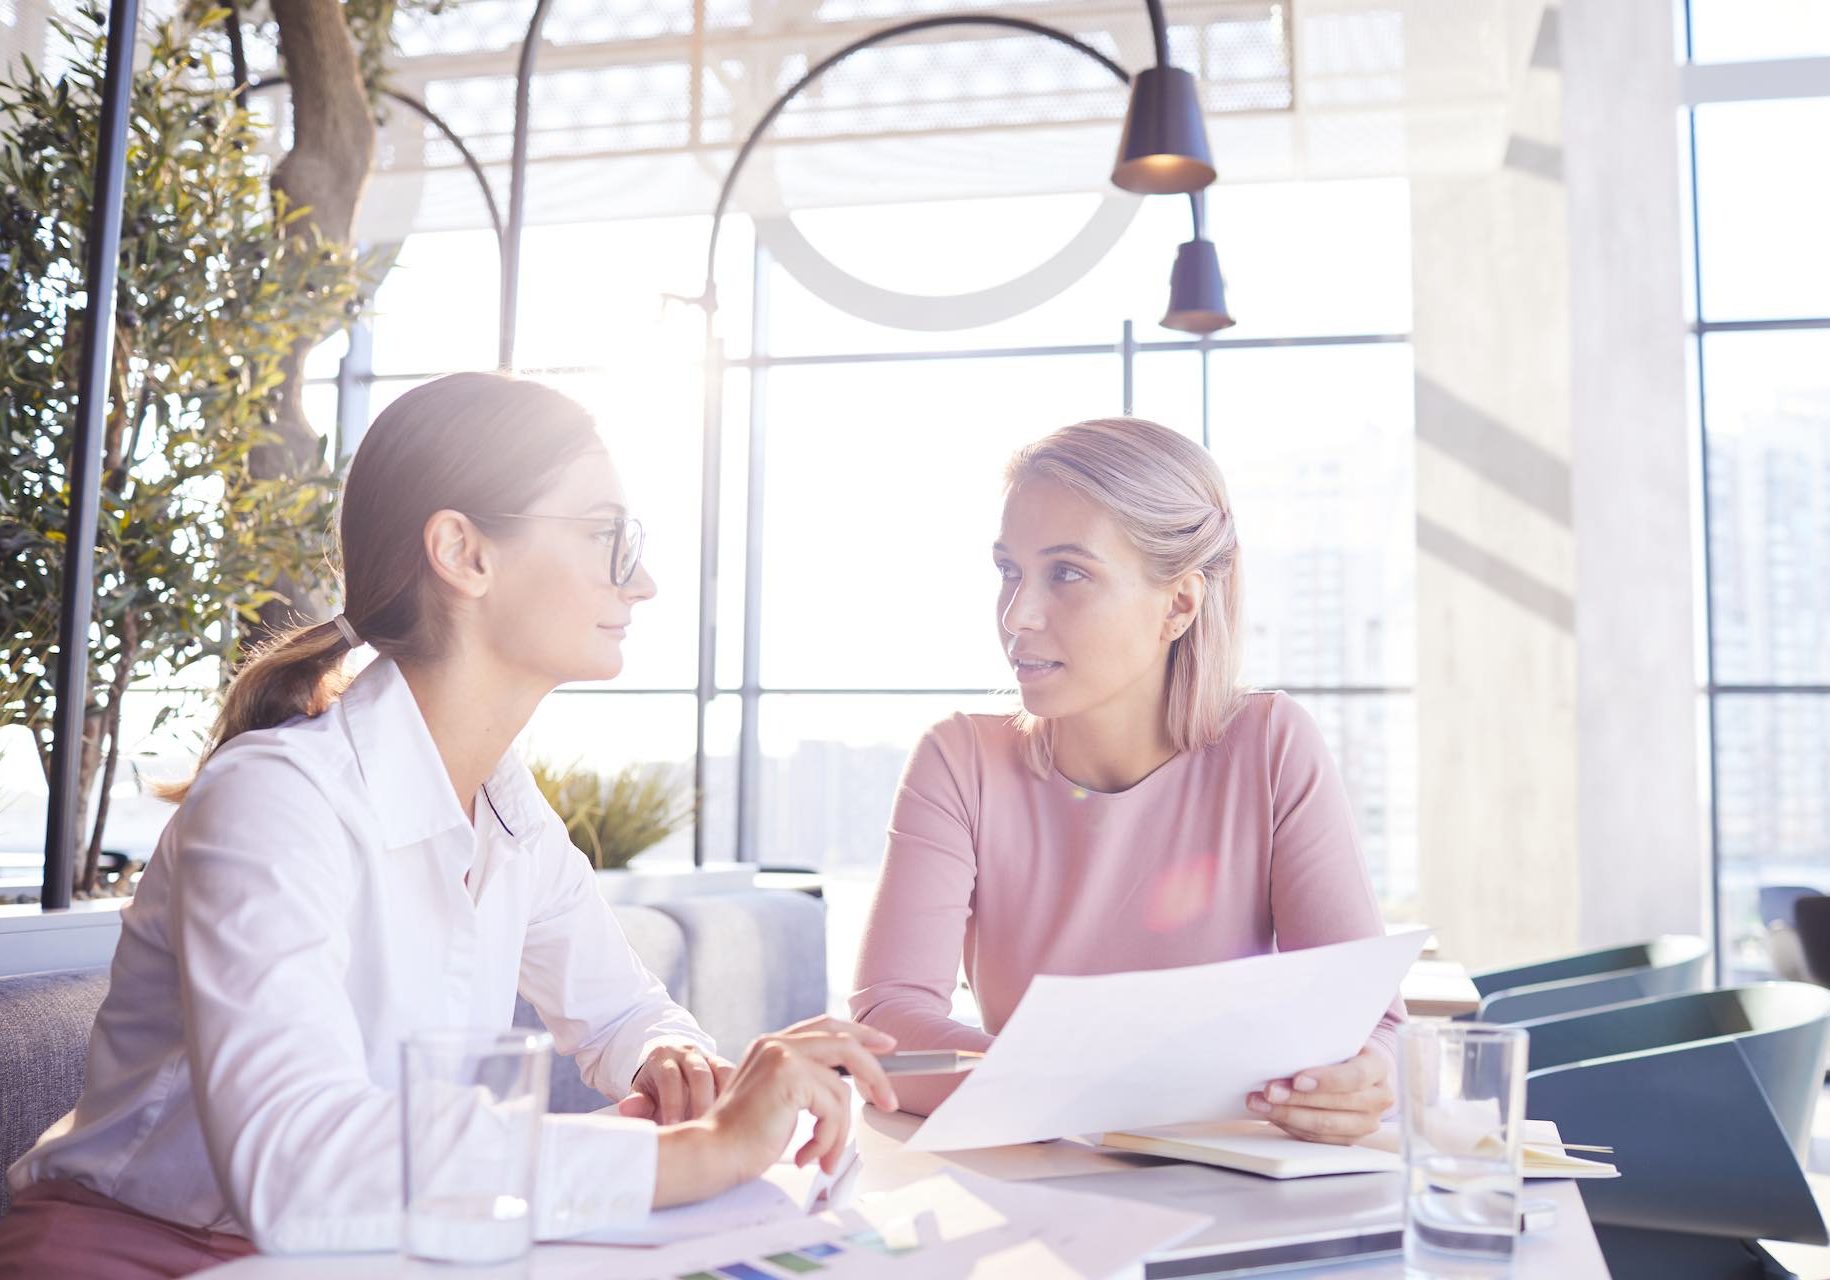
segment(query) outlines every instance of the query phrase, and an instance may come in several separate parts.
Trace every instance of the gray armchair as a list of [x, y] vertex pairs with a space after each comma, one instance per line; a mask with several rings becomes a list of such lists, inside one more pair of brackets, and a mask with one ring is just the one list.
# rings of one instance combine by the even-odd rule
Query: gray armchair
[[1665, 935], [1647, 942], [1580, 953], [1548, 961], [1473, 975], [1474, 985], [1483, 998], [1477, 1017], [1482, 1022], [1514, 1023], [1639, 999], [1699, 990], [1705, 985], [1710, 948], [1702, 938], [1688, 935]]
[[1725, 990], [1667, 996], [1525, 1022], [1531, 1040], [1526, 1109], [1533, 1118], [1553, 1120], [1567, 1141], [1613, 1145], [1620, 1179], [1583, 1182], [1582, 1193], [1612, 1271], [1621, 1280], [1644, 1276], [1666, 1280], [1760, 1274], [1759, 1238], [1830, 1244], [1803, 1168], [1830, 1040], [1830, 991], [1801, 983], [1771, 983]]
[[[0, 980], [0, 1174], [35, 1143], [44, 1130], [74, 1107], [83, 1086], [90, 1029], [109, 984], [107, 969], [88, 969], [23, 975]], [[10, 1206], [10, 1191], [0, 1177], [0, 1215]]]
[[[825, 1011], [828, 1004], [824, 902], [808, 893], [760, 890], [677, 897], [645, 906], [618, 905], [615, 909], [619, 923], [638, 955], [715, 1040], [721, 1053], [735, 1061], [755, 1037]], [[605, 1106], [604, 1098], [585, 1084], [571, 1060], [555, 1062], [550, 1106], [553, 1111], [584, 1112]], [[526, 1001], [518, 1001], [516, 1025], [539, 1026], [541, 1022]]]

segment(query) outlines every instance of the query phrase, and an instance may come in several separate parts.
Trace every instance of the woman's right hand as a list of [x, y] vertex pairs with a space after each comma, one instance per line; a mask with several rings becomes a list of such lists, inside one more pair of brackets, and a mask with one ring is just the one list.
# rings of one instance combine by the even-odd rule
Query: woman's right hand
[[814, 1113], [815, 1125], [811, 1138], [794, 1154], [797, 1167], [818, 1160], [827, 1173], [834, 1171], [849, 1139], [852, 1111], [851, 1090], [836, 1069], [842, 1067], [856, 1080], [866, 1099], [885, 1111], [895, 1111], [898, 1099], [876, 1056], [893, 1050], [896, 1041], [888, 1034], [837, 1018], [821, 1017], [805, 1021], [753, 1042], [714, 1106], [702, 1119], [662, 1129], [654, 1204], [657, 1208], [703, 1199], [761, 1175], [782, 1153], [793, 1133], [802, 1109]]

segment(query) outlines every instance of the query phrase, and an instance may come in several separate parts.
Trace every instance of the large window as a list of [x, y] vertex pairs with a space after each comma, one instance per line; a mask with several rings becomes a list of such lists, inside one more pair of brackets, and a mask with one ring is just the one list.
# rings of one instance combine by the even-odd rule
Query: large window
[[[1245, 545], [1250, 680], [1295, 691], [1321, 724], [1342, 764], [1377, 882], [1392, 909], [1407, 909], [1416, 884], [1409, 224], [1405, 183], [1374, 181], [1242, 188], [1214, 193], [1208, 210], [1242, 324], [1217, 342], [1198, 343], [1157, 327], [1170, 255], [1187, 233], [1187, 204], [1145, 201], [1111, 250], [1056, 298], [980, 328], [911, 330], [857, 316], [803, 286], [738, 219], [725, 228], [719, 323], [731, 367], [724, 389], [717, 682], [709, 720], [705, 855], [873, 874], [904, 757], [924, 728], [950, 713], [1015, 707], [995, 633], [989, 543], [996, 534], [1002, 465], [1015, 447], [1072, 420], [1133, 410], [1210, 442], [1228, 478]], [[625, 676], [611, 687], [564, 689], [544, 707], [525, 744], [533, 754], [605, 768], [634, 760], [683, 760], [692, 754], [697, 631], [701, 384], [697, 314], [662, 302], [663, 293], [695, 293], [707, 223], [692, 218], [531, 228], [525, 255], [520, 363], [593, 407], [647, 527], [660, 596], [637, 613]], [[820, 210], [796, 214], [795, 230], [841, 270], [882, 290], [934, 295], [980, 290], [1036, 266], [1095, 211], [1097, 197], [1037, 197]], [[494, 287], [453, 288], [458, 273], [484, 286], [487, 242], [468, 232], [411, 237], [377, 304], [371, 411], [433, 372], [488, 363], [477, 337], [441, 344], [441, 314], [493, 333]], [[746, 495], [751, 446], [761, 449], [760, 510], [752, 520]], [[745, 684], [745, 596], [754, 602], [752, 680]], [[647, 858], [686, 860], [692, 841], [683, 834]], [[1291, 236], [1289, 226], [1327, 224], [1331, 235]]]
[[[1728, 980], [1768, 973], [1767, 926], [1791, 885], [1830, 892], [1830, 242], [1822, 232], [1830, 211], [1830, 171], [1811, 161], [1830, 127], [1830, 64], [1821, 71], [1823, 98], [1704, 100], [1691, 106], [1686, 139], [1694, 178], [1692, 197], [1693, 406], [1700, 426], [1707, 606], [1703, 689], [1711, 740], [1710, 765], [1720, 953]], [[1691, 0], [1692, 59], [1699, 63], [1830, 54], [1824, 6], [1812, 4], [1746, 6]]]
[[[1206, 343], [1158, 327], [1171, 258], [1190, 228], [1188, 203], [1164, 197], [1141, 202], [1109, 249], [1049, 300], [980, 327], [909, 329], [858, 316], [801, 284], [744, 217], [728, 219], [721, 240], [718, 325], [726, 351], [715, 684], [707, 715], [703, 850], [709, 860], [740, 858], [872, 876], [904, 758], [925, 727], [955, 711], [1007, 711], [1017, 704], [997, 641], [989, 545], [996, 533], [1002, 468], [1013, 448], [1073, 420], [1133, 410], [1210, 443], [1226, 475], [1242, 531], [1247, 592], [1247, 679], [1292, 691], [1316, 717], [1341, 763], [1379, 890], [1395, 914], [1410, 911], [1416, 882], [1412, 441], [1408, 185], [1400, 179], [1217, 188], [1207, 206], [1240, 326]], [[609, 685], [568, 687], [543, 704], [523, 743], [530, 755], [607, 770], [635, 762], [690, 762], [695, 750], [702, 454], [701, 313], [666, 296], [698, 293], [709, 220], [680, 217], [532, 226], [524, 239], [518, 365], [591, 407], [645, 527], [658, 597], [637, 610], [623, 677]], [[498, 293], [495, 237], [479, 230], [414, 233], [401, 244], [364, 334], [315, 354], [307, 407], [346, 453], [374, 414], [432, 376], [493, 366]], [[1043, 196], [801, 211], [793, 227], [830, 262], [870, 286], [912, 295], [966, 293], [1011, 279], [1045, 261], [1101, 208], [1101, 196]], [[695, 833], [683, 832], [644, 856], [647, 862], [691, 860]], [[752, 447], [760, 450], [760, 512], [748, 508]], [[202, 725], [177, 742], [168, 726], [158, 752], [180, 757]], [[148, 801], [148, 841], [165, 809]], [[146, 690], [147, 721], [167, 697]]]

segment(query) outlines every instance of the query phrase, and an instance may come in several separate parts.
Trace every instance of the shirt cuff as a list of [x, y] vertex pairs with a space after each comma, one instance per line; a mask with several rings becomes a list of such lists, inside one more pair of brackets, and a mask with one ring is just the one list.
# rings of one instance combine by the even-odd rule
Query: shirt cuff
[[649, 1121], [595, 1114], [550, 1114], [543, 1117], [537, 1186], [535, 1236], [542, 1241], [559, 1240], [604, 1227], [644, 1221], [653, 1204], [658, 1155], [658, 1129]]

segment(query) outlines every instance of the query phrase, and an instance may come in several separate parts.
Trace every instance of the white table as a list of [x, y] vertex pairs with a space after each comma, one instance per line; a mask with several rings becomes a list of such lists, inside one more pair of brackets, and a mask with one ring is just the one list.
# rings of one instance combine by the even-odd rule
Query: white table
[[[888, 1189], [954, 1166], [994, 1176], [1030, 1176], [1043, 1160], [1056, 1161], [1064, 1175], [1049, 1180], [1060, 1188], [1147, 1200], [1156, 1204], [1210, 1214], [1216, 1221], [1182, 1247], [1242, 1243], [1273, 1235], [1353, 1223], [1401, 1223], [1402, 1187], [1400, 1174], [1364, 1174], [1279, 1181], [1221, 1169], [1085, 1148], [1066, 1143], [943, 1154], [909, 1152], [902, 1144], [920, 1123], [914, 1116], [865, 1113], [857, 1141], [865, 1163], [859, 1191]], [[1534, 1181], [1526, 1184], [1527, 1198], [1552, 1200], [1557, 1206], [1555, 1227], [1523, 1236], [1514, 1269], [1514, 1280], [1606, 1280], [1609, 1275], [1576, 1185], [1569, 1181]], [[1275, 1273], [1280, 1277], [1402, 1278], [1405, 1273], [1401, 1257], [1385, 1256]], [[1046, 1152], [1067, 1146], [1078, 1150]]]
[[[1223, 1170], [1097, 1150], [1078, 1143], [1041, 1144], [944, 1155], [908, 1151], [903, 1143], [919, 1122], [916, 1117], [864, 1110], [856, 1137], [863, 1163], [859, 1192], [892, 1189], [954, 1167], [992, 1176], [1025, 1179], [1043, 1175], [1064, 1189], [1097, 1192], [1211, 1214], [1216, 1222], [1188, 1244], [1223, 1244], [1263, 1238], [1268, 1234], [1355, 1223], [1378, 1224], [1400, 1220], [1400, 1174], [1370, 1174], [1278, 1181]], [[289, 1258], [249, 1258], [203, 1272], [213, 1280], [399, 1280], [402, 1276], [447, 1280], [587, 1280], [602, 1267], [605, 1249], [591, 1246], [542, 1245], [525, 1261], [498, 1268], [457, 1268], [380, 1254]], [[1528, 1196], [1556, 1202], [1556, 1225], [1523, 1237], [1515, 1264], [1514, 1280], [1607, 1280], [1608, 1272], [1574, 1182], [1528, 1182]], [[1403, 1277], [1402, 1259], [1390, 1255], [1277, 1273], [1281, 1277], [1340, 1277], [1344, 1280]]]
[[1401, 992], [1407, 1011], [1412, 1017], [1456, 1017], [1477, 1012], [1482, 998], [1464, 967], [1458, 962], [1436, 959], [1421, 959], [1413, 964], [1402, 983]]

